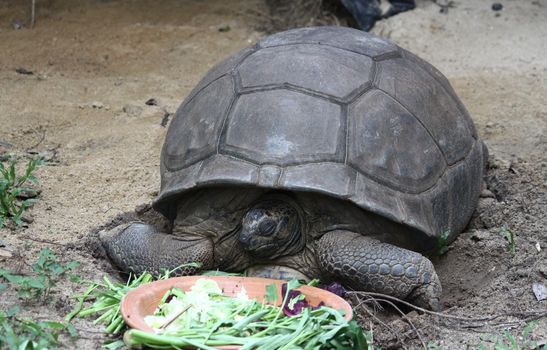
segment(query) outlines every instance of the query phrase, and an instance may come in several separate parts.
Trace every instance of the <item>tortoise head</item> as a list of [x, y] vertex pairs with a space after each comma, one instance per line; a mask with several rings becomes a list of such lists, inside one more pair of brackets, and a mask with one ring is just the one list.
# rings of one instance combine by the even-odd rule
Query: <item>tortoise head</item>
[[258, 201], [247, 211], [242, 220], [242, 224], [238, 239], [243, 248], [253, 256], [261, 258], [273, 259], [281, 256], [294, 254], [300, 251], [305, 244], [303, 211], [294, 200], [287, 196], [283, 195], [270, 195]]

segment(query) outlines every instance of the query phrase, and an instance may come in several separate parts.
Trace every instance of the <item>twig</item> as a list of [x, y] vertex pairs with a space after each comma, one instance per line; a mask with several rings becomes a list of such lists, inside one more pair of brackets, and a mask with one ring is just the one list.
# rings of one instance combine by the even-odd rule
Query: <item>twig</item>
[[410, 303], [396, 297], [391, 296], [380, 293], [370, 292], [366, 292], [348, 291], [347, 294], [354, 294], [358, 295], [361, 294], [374, 297], [387, 299], [393, 301], [401, 303], [414, 309], [425, 313], [442, 317], [454, 319], [464, 321], [478, 322], [482, 321], [486, 321], [500, 317], [504, 315], [498, 315], [486, 317], [478, 318], [471, 318], [454, 315], [447, 314], [433, 311], [422, 308]]
[[34, 29], [35, 21], [35, 0], [32, 0], [31, 7], [31, 29]]
[[391, 301], [384, 299], [376, 299], [376, 301], [379, 301], [384, 302], [388, 304], [394, 308], [396, 310], [397, 310], [402, 317], [410, 326], [416, 334], [422, 346], [425, 350], [427, 350], [426, 344], [425, 343], [420, 333], [411, 320], [407, 317], [405, 313], [401, 310]]
[[[478, 322], [485, 322], [492, 321], [498, 318], [505, 317], [519, 317], [524, 318], [520, 321], [499, 323], [501, 325], [518, 324], [523, 321], [530, 321], [547, 316], [547, 309], [538, 310], [536, 311], [514, 312], [494, 315], [486, 317], [475, 318], [465, 317], [432, 311], [422, 308], [398, 298], [380, 293], [370, 292], [366, 292], [348, 291], [347, 294], [352, 295], [363, 295], [372, 297], [385, 299], [397, 302], [410, 307], [414, 309], [428, 314], [450, 319], [471, 323]], [[495, 324], [491, 326], [497, 326]]]
[[46, 133], [46, 130], [42, 127], [40, 126], [37, 131], [41, 131], [41, 135], [39, 140], [32, 146], [27, 148], [26, 151], [27, 152], [28, 152], [33, 149], [37, 147], [44, 141]]
[[358, 298], [356, 299], [360, 302], [353, 308], [358, 309], [362, 309], [379, 324], [386, 329], [397, 338], [397, 342], [398, 342], [402, 349], [407, 349], [404, 342], [401, 338], [398, 332], [393, 328], [381, 320], [363, 304], [365, 304], [369, 302], [373, 302], [375, 307], [378, 307], [379, 305], [376, 299], [372, 298], [368, 298], [362, 301]]
[[177, 314], [160, 326], [159, 329], [164, 329], [172, 323], [177, 319], [184, 313], [193, 305], [189, 304], [184, 308]]
[[21, 238], [30, 240], [35, 242], [48, 244], [60, 246], [66, 246], [66, 244], [59, 243], [48, 240], [44, 240], [35, 238], [31, 238], [31, 237], [24, 235], [26, 236], [21, 236]]
[[2, 146], [6, 148], [12, 148], [13, 146], [13, 145], [7, 142], [0, 139], [0, 146]]
[[257, 9], [250, 8], [245, 11], [240, 10], [236, 12], [236, 14], [245, 17], [249, 17], [253, 19], [262, 19], [264, 18], [271, 21], [277, 19], [264, 12]]

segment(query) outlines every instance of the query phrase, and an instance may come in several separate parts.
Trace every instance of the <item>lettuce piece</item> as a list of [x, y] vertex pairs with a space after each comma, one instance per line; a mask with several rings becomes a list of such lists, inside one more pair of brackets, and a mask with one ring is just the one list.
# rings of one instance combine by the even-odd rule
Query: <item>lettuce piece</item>
[[211, 279], [198, 279], [194, 285], [190, 288], [192, 292], [200, 293], [204, 293], [214, 295], [222, 295], [222, 290], [217, 283], [217, 282]]

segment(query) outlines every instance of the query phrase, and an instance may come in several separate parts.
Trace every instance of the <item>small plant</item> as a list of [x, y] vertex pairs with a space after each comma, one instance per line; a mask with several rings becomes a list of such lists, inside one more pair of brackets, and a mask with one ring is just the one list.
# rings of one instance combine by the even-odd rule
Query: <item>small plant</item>
[[0, 277], [17, 286], [19, 297], [25, 299], [46, 297], [50, 291], [57, 283], [62, 275], [78, 266], [79, 262], [73, 261], [64, 266], [59, 264], [56, 257], [50, 249], [45, 248], [40, 251], [38, 260], [31, 266], [35, 274], [34, 276], [12, 274], [9, 270], [0, 269]]
[[503, 237], [507, 240], [506, 248], [508, 252], [514, 254], [516, 249], [516, 243], [515, 236], [512, 230], [508, 229], [507, 229], [505, 225], [502, 225], [498, 231], [498, 234]]
[[448, 250], [448, 239], [450, 235], [450, 231], [448, 230], [440, 234], [440, 235], [437, 239], [436, 255], [440, 256], [445, 254]]
[[367, 347], [365, 350], [381, 350], [381, 347], [379, 346], [374, 345], [374, 337], [372, 329], [368, 331], [364, 331], [363, 333], [366, 341]]
[[4, 226], [9, 220], [19, 226], [22, 225], [21, 217], [25, 210], [32, 205], [35, 200], [31, 198], [24, 199], [20, 198], [23, 193], [30, 193], [36, 195], [36, 190], [28, 185], [31, 183], [37, 184], [39, 180], [31, 173], [39, 166], [43, 164], [43, 160], [29, 160], [29, 161], [22, 175], [17, 175], [16, 168], [16, 162], [15, 158], [11, 157], [7, 165], [0, 161], [0, 228]]
[[[538, 346], [536, 342], [529, 340], [530, 333], [534, 328], [537, 324], [537, 320], [529, 323], [523, 328], [521, 336], [514, 336], [506, 330], [501, 337], [496, 337], [495, 343], [494, 350], [517, 350], [540, 349], [547, 350], [547, 345], [542, 346]], [[479, 345], [479, 350], [486, 350], [487, 348], [483, 344]]]
[[16, 315], [20, 310], [16, 307], [6, 310], [0, 310], [0, 349], [21, 350], [56, 349], [58, 345], [58, 338], [61, 332], [68, 331], [72, 338], [77, 336], [76, 329], [70, 324], [64, 324], [59, 322], [49, 321], [35, 322], [29, 319], [18, 318]]

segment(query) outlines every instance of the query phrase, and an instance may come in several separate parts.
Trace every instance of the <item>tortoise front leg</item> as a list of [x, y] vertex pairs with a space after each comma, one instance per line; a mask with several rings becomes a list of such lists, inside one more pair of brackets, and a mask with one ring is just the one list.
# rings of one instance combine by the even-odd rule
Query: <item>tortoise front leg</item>
[[432, 263], [421, 254], [373, 239], [353, 232], [337, 230], [326, 234], [317, 242], [318, 259], [321, 270], [329, 277], [357, 290], [381, 293], [408, 300], [418, 306], [433, 310], [440, 310], [441, 285]]
[[146, 270], [156, 276], [167, 270], [172, 270], [185, 263], [195, 262], [203, 264], [200, 268], [186, 267], [176, 271], [176, 274], [185, 275], [194, 274], [201, 269], [209, 269], [213, 267], [213, 244], [209, 239], [191, 234], [181, 235], [176, 236], [159, 232], [154, 226], [137, 222], [119, 226], [109, 231], [102, 231], [99, 238], [111, 261], [118, 267], [124, 271], [139, 274]]

